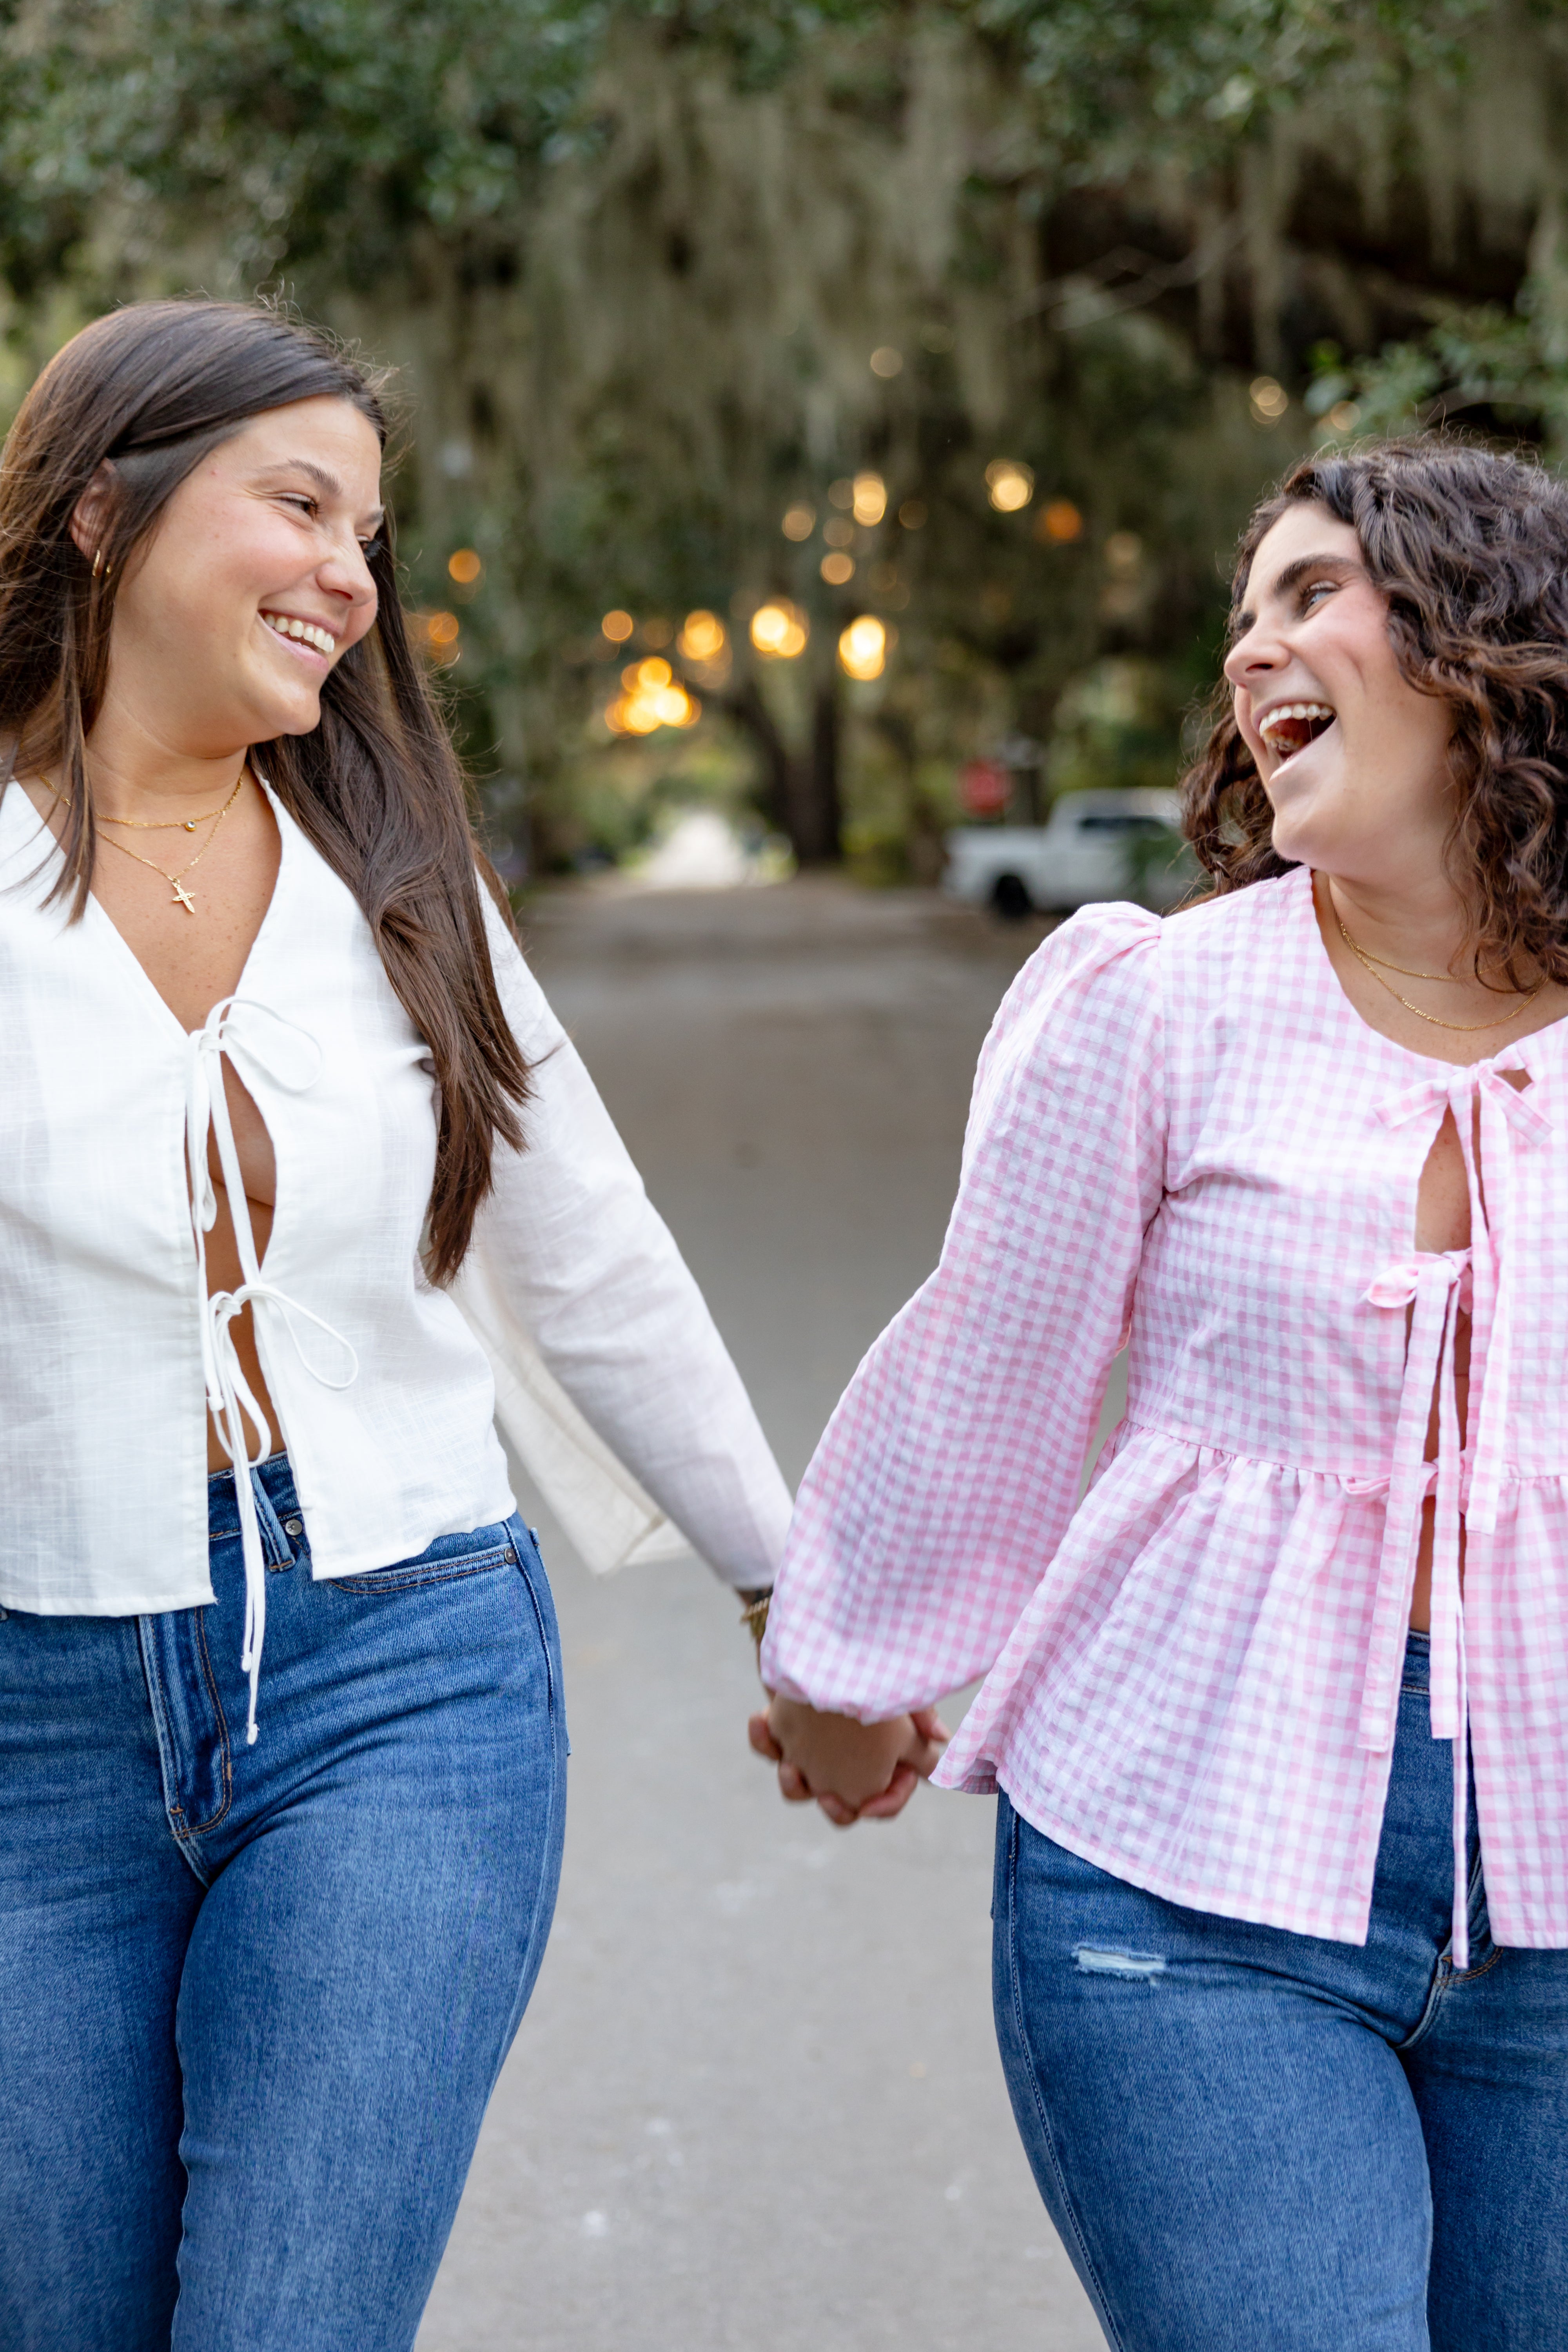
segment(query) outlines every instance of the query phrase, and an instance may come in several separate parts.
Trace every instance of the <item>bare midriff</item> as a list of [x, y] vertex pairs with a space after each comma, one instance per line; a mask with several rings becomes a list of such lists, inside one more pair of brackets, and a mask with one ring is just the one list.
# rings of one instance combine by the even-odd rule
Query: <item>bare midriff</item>
[[[276, 1193], [276, 1163], [270, 1137], [249, 1095], [226, 1061], [223, 1065], [231, 1124], [246, 1187], [246, 1203], [258, 1261], [264, 1262], [272, 1227]], [[224, 1184], [215, 1139], [209, 1138], [208, 1166], [217, 1208], [214, 1225], [205, 1237], [208, 1297], [239, 1288], [244, 1280], [227, 1191]], [[245, 1380], [268, 1425], [272, 1451], [279, 1450], [282, 1441], [276, 1414], [262, 1374], [256, 1339], [254, 1311], [247, 1307], [229, 1328]], [[226, 1469], [229, 1459], [209, 1412], [207, 1425], [208, 1472]], [[256, 1434], [247, 1427], [246, 1444], [255, 1446]]]
[[[1458, 1129], [1451, 1111], [1447, 1114], [1422, 1172], [1417, 1197], [1415, 1244], [1418, 1250], [1434, 1253], [1466, 1249], [1471, 1243], [1469, 1189]], [[1429, 1631], [1436, 1500], [1429, 1496], [1423, 1506], [1420, 1545], [1409, 1622], [1413, 1631]], [[1458, 1427], [1463, 1444], [1467, 1426], [1470, 1317], [1461, 1310], [1457, 1319], [1454, 1351]], [[1438, 1451], [1438, 1399], [1435, 1391], [1428, 1427], [1426, 1458], [1436, 1461]], [[1464, 1530], [1460, 1526], [1460, 1575], [1463, 1581]], [[1479, 1150], [1479, 1120], [1473, 1148]]]

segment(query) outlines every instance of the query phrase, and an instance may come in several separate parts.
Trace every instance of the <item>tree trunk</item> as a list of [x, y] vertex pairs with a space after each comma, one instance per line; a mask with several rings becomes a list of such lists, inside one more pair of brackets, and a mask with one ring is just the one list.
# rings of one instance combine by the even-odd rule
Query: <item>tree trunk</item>
[[839, 709], [836, 683], [831, 676], [817, 684], [814, 695], [810, 744], [805, 758], [794, 762], [797, 791], [790, 839], [801, 866], [836, 863], [842, 855], [842, 816], [839, 774]]
[[721, 696], [683, 678], [691, 692], [707, 694], [710, 707], [721, 709], [748, 733], [760, 755], [763, 772], [760, 802], [768, 822], [785, 835], [800, 866], [836, 863], [842, 855], [839, 775], [839, 716], [836, 686], [830, 678], [817, 687], [814, 698], [810, 743], [804, 755], [790, 751], [753, 678], [747, 678], [735, 693]]

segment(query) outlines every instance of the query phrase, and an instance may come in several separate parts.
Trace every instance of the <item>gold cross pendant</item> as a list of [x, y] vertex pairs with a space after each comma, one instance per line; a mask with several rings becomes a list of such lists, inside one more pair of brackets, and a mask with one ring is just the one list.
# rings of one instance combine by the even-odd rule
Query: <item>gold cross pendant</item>
[[181, 904], [194, 915], [196, 910], [194, 899], [178, 880], [171, 878], [174, 891], [174, 901]]

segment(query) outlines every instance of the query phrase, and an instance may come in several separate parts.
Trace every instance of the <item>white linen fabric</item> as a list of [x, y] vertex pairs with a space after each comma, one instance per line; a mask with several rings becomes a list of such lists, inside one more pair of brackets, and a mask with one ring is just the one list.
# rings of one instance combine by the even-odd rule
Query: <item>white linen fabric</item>
[[[592, 1565], [602, 1569], [690, 1545], [732, 1586], [769, 1585], [790, 1512], [788, 1491], [705, 1304], [582, 1065], [488, 897], [489, 939], [503, 1003], [534, 1078], [522, 1152], [501, 1149], [467, 1265], [451, 1293], [427, 1282], [418, 1250], [436, 1164], [437, 1087], [426, 1048], [395, 995], [353, 898], [269, 793], [283, 846], [276, 889], [235, 995], [188, 1036], [96, 899], [77, 924], [46, 899], [59, 854], [22, 791], [0, 797], [0, 1605], [46, 1614], [150, 1613], [209, 1602], [206, 1401], [226, 1405], [231, 1442], [245, 1402], [226, 1324], [247, 1298], [280, 1431], [242, 1433], [252, 1459], [273, 1439], [287, 1445], [310, 1529], [314, 1576], [341, 1579], [418, 1555], [437, 1537], [504, 1519], [516, 1507], [494, 1421], [498, 1402], [519, 1454]], [[226, 1054], [256, 1102], [276, 1150], [278, 1201], [263, 1263], [237, 1218], [246, 1283], [233, 1298], [208, 1300], [190, 1198], [204, 1201], [208, 1121], [226, 1151], [220, 1056]], [[258, 1548], [247, 1654], [254, 1674], [265, 1595]]]

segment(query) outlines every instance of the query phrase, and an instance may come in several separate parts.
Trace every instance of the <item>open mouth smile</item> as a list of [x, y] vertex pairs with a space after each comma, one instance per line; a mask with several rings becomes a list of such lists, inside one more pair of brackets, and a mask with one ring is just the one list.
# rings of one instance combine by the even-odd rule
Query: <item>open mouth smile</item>
[[1268, 712], [1258, 726], [1260, 737], [1283, 767], [1335, 723], [1336, 714], [1331, 706], [1316, 701], [1302, 701], [1278, 706]]
[[281, 614], [263, 610], [258, 616], [269, 629], [287, 642], [296, 643], [329, 658], [335, 651], [337, 638], [323, 626]]

